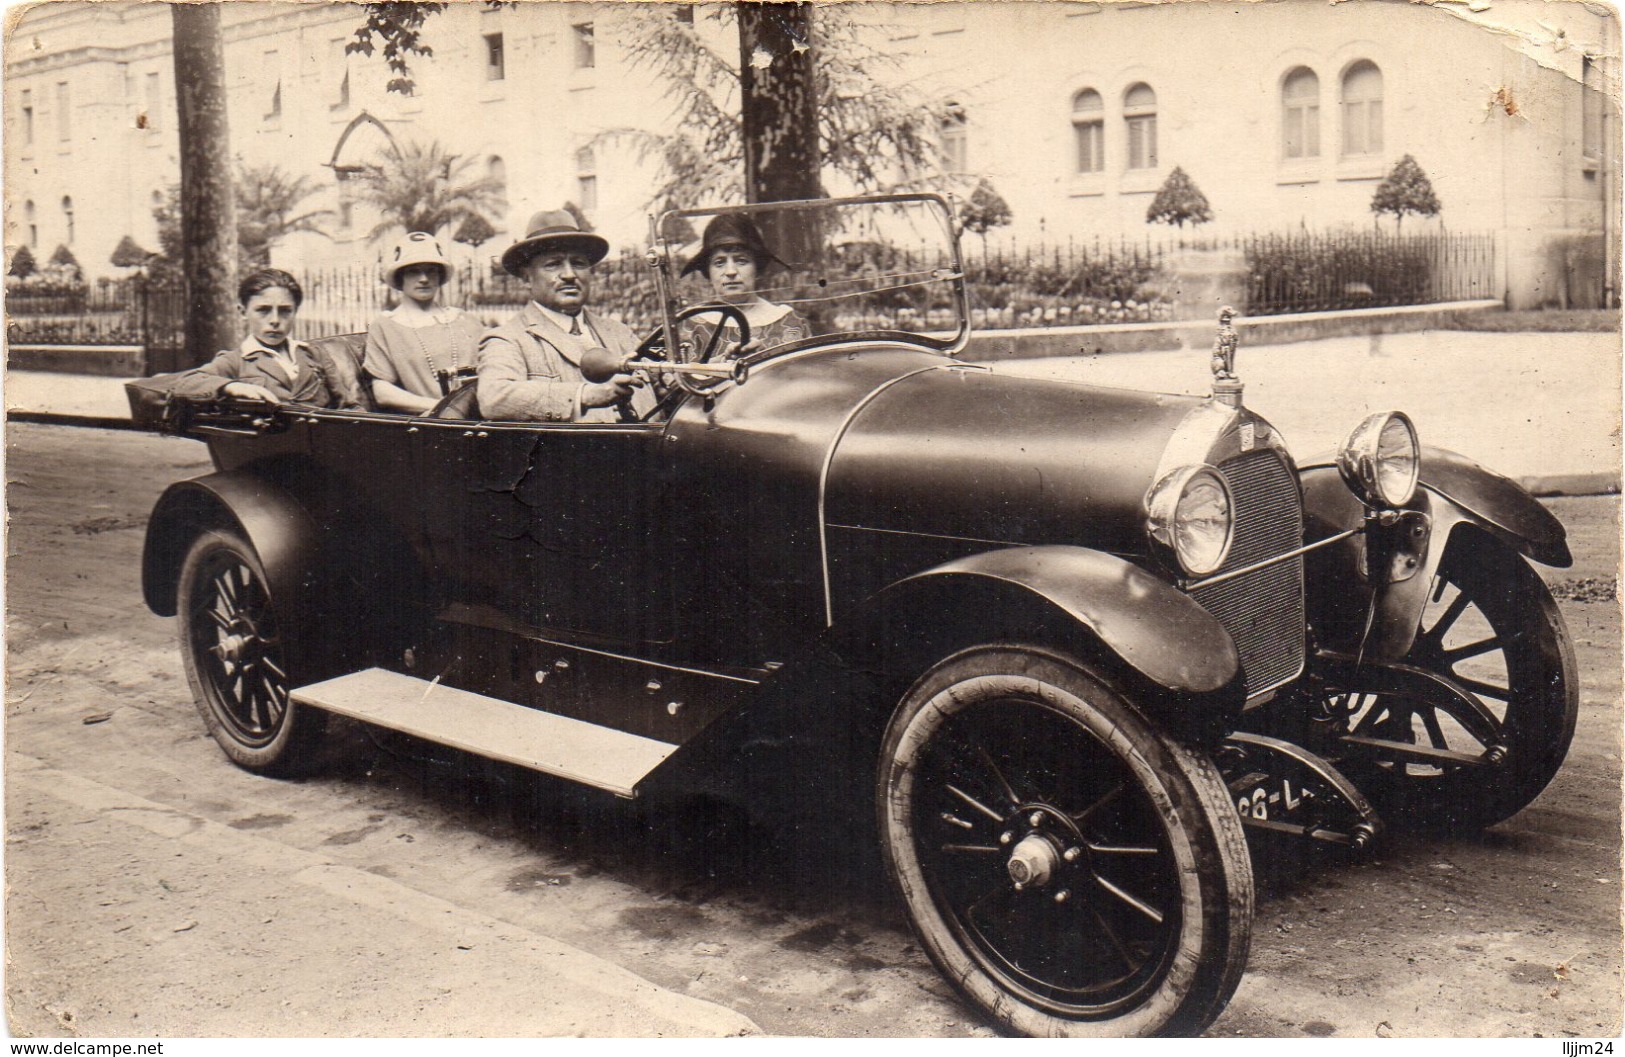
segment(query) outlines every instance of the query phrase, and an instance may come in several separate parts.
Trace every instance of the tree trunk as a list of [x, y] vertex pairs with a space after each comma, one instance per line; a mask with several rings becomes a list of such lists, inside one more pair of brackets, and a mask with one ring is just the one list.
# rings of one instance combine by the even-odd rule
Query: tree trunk
[[748, 202], [766, 202], [813, 198], [821, 196], [819, 136], [811, 3], [738, 3], [737, 10], [741, 56], [742, 125]]
[[187, 302], [185, 362], [202, 364], [217, 351], [238, 345], [240, 329], [235, 298], [237, 243], [220, 11], [219, 3], [171, 3], [181, 174], [181, 242]]
[[[740, 44], [741, 122], [747, 202], [758, 203], [823, 198], [812, 3], [761, 3], [746, 1], [736, 4]], [[797, 214], [771, 213], [761, 215], [759, 227], [775, 254], [805, 277], [823, 272], [823, 240], [819, 213], [806, 212]], [[828, 327], [825, 304], [814, 300], [801, 308], [816, 331]]]

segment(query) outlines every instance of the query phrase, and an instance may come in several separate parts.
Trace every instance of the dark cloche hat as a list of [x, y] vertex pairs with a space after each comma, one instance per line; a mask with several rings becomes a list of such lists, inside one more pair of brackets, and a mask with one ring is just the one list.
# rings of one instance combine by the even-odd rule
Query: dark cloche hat
[[527, 225], [525, 237], [508, 248], [503, 254], [501, 260], [502, 266], [509, 274], [523, 278], [523, 270], [532, 258], [544, 252], [579, 252], [596, 264], [606, 256], [609, 250], [609, 243], [601, 236], [581, 228], [572, 214], [565, 210], [536, 212]]
[[755, 224], [746, 216], [734, 214], [721, 214], [711, 220], [704, 231], [701, 249], [682, 269], [681, 275], [707, 271], [708, 259], [719, 247], [732, 246], [744, 248], [755, 257], [758, 269], [764, 269], [770, 263], [776, 263], [788, 269], [788, 265], [773, 254]]

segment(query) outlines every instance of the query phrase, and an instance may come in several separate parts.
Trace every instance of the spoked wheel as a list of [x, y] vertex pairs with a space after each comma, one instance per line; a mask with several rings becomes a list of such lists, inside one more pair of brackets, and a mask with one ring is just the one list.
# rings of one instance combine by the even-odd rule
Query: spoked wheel
[[1030, 649], [985, 647], [955, 655], [928, 673], [902, 701], [888, 728], [878, 779], [883, 854], [927, 953], [968, 998], [1013, 1031], [1040, 1036], [1143, 1036], [1199, 1033], [1224, 1008], [1246, 965], [1254, 889], [1242, 826], [1211, 761], [1159, 733], [1101, 679], [1062, 657]]
[[1388, 815], [1422, 824], [1469, 831], [1501, 822], [1529, 804], [1546, 787], [1566, 756], [1574, 732], [1578, 703], [1578, 683], [1572, 647], [1560, 613], [1545, 584], [1520, 557], [1491, 542], [1453, 541], [1432, 585], [1415, 644], [1403, 663], [1447, 679], [1459, 693], [1348, 693], [1332, 700], [1348, 714], [1351, 734], [1458, 754], [1430, 759], [1392, 758], [1371, 764], [1360, 782]]
[[251, 547], [230, 532], [204, 532], [189, 551], [182, 569], [179, 590], [180, 639], [186, 671], [198, 709], [211, 735], [234, 762], [248, 770], [286, 775], [308, 764], [326, 714], [296, 707], [288, 699], [290, 684], [285, 650], [259, 558]]

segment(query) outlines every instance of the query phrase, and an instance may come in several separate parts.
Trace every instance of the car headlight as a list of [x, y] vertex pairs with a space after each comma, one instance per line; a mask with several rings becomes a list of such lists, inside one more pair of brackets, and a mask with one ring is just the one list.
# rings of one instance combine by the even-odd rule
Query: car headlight
[[1404, 506], [1413, 497], [1419, 477], [1419, 444], [1414, 426], [1405, 414], [1395, 411], [1374, 414], [1363, 420], [1354, 430], [1338, 453], [1337, 464], [1345, 483], [1365, 505], [1393, 508]]
[[1228, 556], [1233, 534], [1233, 514], [1231, 497], [1227, 481], [1214, 467], [1193, 464], [1171, 472], [1155, 485], [1147, 496], [1148, 531], [1152, 538], [1170, 551], [1187, 575], [1200, 577], [1216, 572]]

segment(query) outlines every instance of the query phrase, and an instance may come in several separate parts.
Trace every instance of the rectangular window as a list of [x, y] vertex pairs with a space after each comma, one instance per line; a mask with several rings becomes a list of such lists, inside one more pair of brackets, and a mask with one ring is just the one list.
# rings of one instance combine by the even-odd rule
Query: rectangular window
[[505, 67], [504, 38], [502, 33], [484, 34], [486, 58], [486, 81], [501, 81], [505, 79]]
[[269, 51], [264, 53], [262, 68], [274, 78], [274, 85], [265, 118], [267, 120], [272, 120], [280, 117], [282, 112], [282, 81], [280, 74], [279, 51]]
[[1603, 151], [1603, 100], [1602, 89], [1595, 61], [1587, 55], [1582, 60], [1582, 155], [1593, 162], [1601, 159]]
[[31, 90], [22, 90], [20, 94], [21, 98], [21, 118], [23, 142], [24, 146], [32, 146], [34, 142], [34, 109]]
[[347, 108], [351, 101], [351, 80], [349, 66], [349, 55], [346, 50], [347, 39], [343, 38], [335, 38], [329, 41], [329, 51], [332, 58], [331, 69], [337, 73], [338, 77], [336, 89], [330, 109], [339, 110]]
[[576, 159], [579, 205], [583, 212], [589, 214], [595, 211], [598, 205], [595, 152], [589, 147], [577, 151]]
[[144, 95], [145, 117], [145, 128], [149, 130], [158, 129], [162, 111], [161, 84], [161, 74], [157, 72], [148, 72], [144, 78], [145, 88]]
[[587, 69], [594, 68], [596, 64], [594, 26], [590, 23], [572, 25], [574, 44], [574, 66], [578, 69]]
[[1077, 171], [1083, 174], [1104, 172], [1104, 126], [1102, 121], [1075, 123], [1075, 130], [1077, 146]]
[[1158, 166], [1156, 117], [1152, 115], [1143, 117], [1133, 117], [1126, 119], [1126, 126], [1128, 142], [1128, 169], [1154, 169]]
[[951, 128], [945, 128], [942, 133], [942, 146], [944, 157], [944, 163], [949, 173], [964, 173], [968, 171], [968, 147], [966, 133], [962, 124]]
[[57, 134], [59, 142], [69, 142], [71, 138], [71, 115], [69, 86], [68, 82], [58, 82], [56, 86]]

